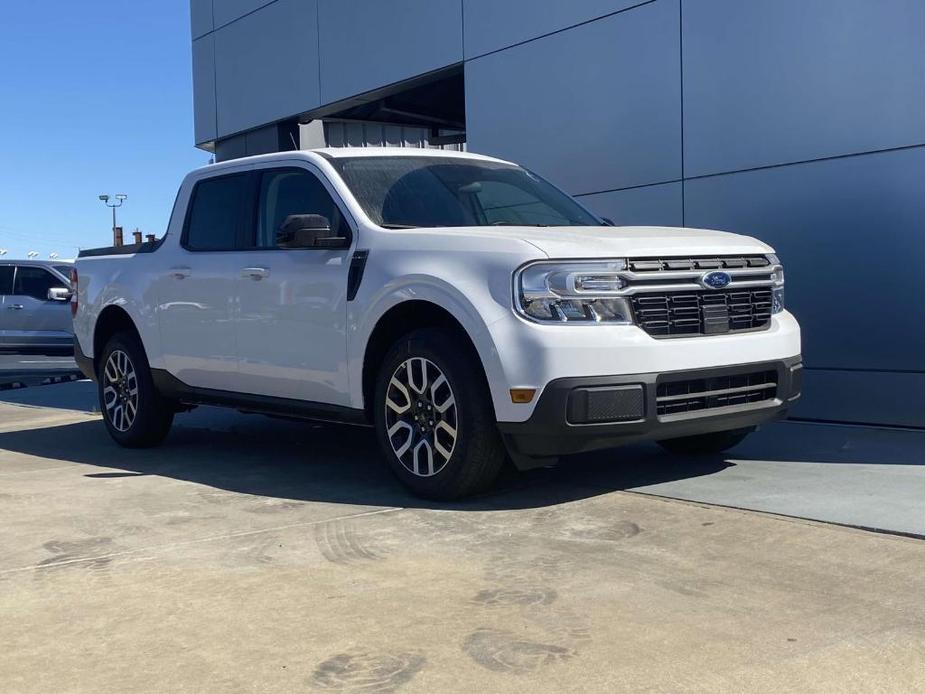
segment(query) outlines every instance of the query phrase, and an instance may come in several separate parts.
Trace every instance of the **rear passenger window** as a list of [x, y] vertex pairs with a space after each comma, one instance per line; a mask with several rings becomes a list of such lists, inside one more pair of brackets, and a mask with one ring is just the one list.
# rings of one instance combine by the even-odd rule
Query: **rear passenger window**
[[0, 295], [8, 295], [11, 293], [13, 281], [13, 266], [0, 266]]
[[212, 250], [231, 250], [241, 246], [240, 239], [249, 224], [245, 221], [249, 215], [252, 179], [249, 174], [244, 173], [201, 180], [194, 188], [183, 246], [191, 250], [207, 251]]
[[64, 283], [51, 273], [39, 267], [21, 266], [16, 270], [13, 291], [13, 296], [28, 296], [45, 302], [48, 298], [48, 290], [52, 288], [61, 288], [65, 287]]

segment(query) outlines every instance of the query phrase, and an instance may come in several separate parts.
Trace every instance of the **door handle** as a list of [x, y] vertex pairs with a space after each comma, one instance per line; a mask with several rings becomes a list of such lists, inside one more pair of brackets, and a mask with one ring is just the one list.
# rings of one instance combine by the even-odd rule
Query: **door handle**
[[23, 310], [24, 306], [21, 304], [13, 304], [8, 306], [8, 310]]
[[171, 267], [168, 274], [175, 279], [183, 279], [189, 277], [191, 273], [191, 268], [184, 266]]
[[269, 276], [270, 272], [268, 268], [260, 267], [249, 267], [241, 269], [241, 278], [249, 278], [255, 281], [258, 281]]

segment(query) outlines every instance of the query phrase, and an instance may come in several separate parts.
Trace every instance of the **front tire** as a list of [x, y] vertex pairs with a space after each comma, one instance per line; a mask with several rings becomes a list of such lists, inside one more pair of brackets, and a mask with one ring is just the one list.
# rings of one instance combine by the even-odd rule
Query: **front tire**
[[460, 498], [487, 489], [495, 482], [505, 462], [505, 452], [497, 427], [489, 391], [476, 356], [460, 342], [459, 337], [445, 330], [424, 329], [413, 332], [399, 340], [388, 352], [378, 375], [373, 406], [378, 440], [389, 465], [400, 481], [414, 493], [425, 498], [445, 500]]
[[753, 430], [752, 428], [723, 431], [663, 440], [658, 442], [665, 450], [678, 455], [708, 455], [721, 453], [741, 443]]
[[154, 385], [146, 355], [138, 338], [130, 332], [120, 332], [111, 337], [104, 348], [99, 362], [98, 385], [100, 408], [108, 433], [117, 443], [127, 448], [147, 448], [160, 444], [168, 434], [174, 417], [174, 410], [170, 403], [160, 396]]

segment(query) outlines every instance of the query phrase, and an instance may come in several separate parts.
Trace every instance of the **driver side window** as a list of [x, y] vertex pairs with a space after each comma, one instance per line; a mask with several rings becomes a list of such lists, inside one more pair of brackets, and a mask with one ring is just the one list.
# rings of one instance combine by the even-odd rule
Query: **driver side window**
[[262, 249], [278, 248], [276, 234], [289, 215], [315, 214], [321, 215], [328, 219], [335, 235], [346, 235], [345, 230], [346, 223], [339, 208], [318, 178], [304, 169], [283, 169], [263, 172], [261, 177], [256, 246]]
[[12, 292], [14, 272], [14, 267], [10, 265], [0, 265], [0, 297], [11, 294]]
[[65, 288], [65, 284], [49, 272], [40, 267], [26, 266], [19, 266], [16, 271], [13, 292], [13, 296], [27, 296], [42, 301], [48, 300], [48, 291], [52, 288]]

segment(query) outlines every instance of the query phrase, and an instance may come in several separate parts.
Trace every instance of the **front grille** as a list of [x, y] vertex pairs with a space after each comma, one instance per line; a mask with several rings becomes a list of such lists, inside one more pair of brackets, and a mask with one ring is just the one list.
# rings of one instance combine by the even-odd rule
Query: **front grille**
[[651, 336], [664, 337], [706, 335], [764, 329], [770, 326], [772, 299], [772, 290], [763, 288], [748, 290], [731, 290], [721, 291], [640, 293], [630, 297], [637, 324]]
[[656, 273], [662, 271], [697, 270], [725, 269], [764, 268], [770, 267], [770, 261], [764, 256], [755, 255], [751, 256], [690, 257], [644, 258], [629, 259], [629, 269], [634, 272]]
[[738, 406], [771, 400], [777, 396], [777, 373], [774, 369], [765, 371], [661, 383], [657, 384], [656, 409], [658, 416], [686, 413], [730, 406]]

